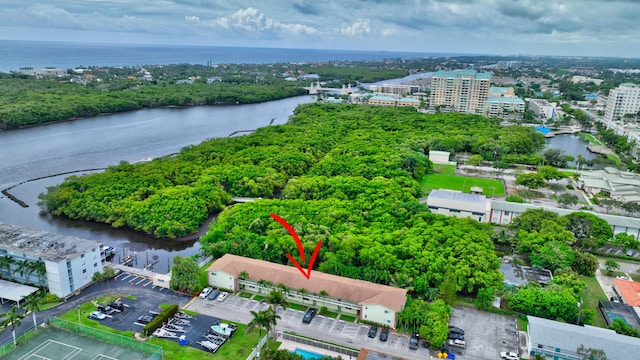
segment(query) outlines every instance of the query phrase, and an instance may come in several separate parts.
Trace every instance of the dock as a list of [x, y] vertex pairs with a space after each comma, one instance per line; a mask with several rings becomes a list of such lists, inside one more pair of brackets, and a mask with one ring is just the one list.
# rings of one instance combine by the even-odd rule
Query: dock
[[112, 268], [117, 271], [115, 273], [124, 272], [129, 273], [137, 276], [146, 278], [152, 280], [158, 276], [162, 275], [146, 269], [141, 269], [128, 266], [120, 264], [116, 264], [111, 262], [105, 262], [104, 265]]

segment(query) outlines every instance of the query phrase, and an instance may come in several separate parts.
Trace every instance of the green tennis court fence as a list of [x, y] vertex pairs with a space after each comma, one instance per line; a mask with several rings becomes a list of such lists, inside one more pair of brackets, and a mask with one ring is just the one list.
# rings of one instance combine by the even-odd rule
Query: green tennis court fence
[[[35, 331], [38, 329], [32, 326], [27, 330], [20, 335], [16, 337], [16, 342], [18, 346], [26, 342], [35, 336]], [[0, 347], [0, 358], [6, 355], [15, 350], [16, 346], [14, 346], [13, 340], [11, 340], [1, 346]], [[10, 325], [4, 330], [7, 332], [11, 332]]]
[[71, 332], [77, 334], [93, 338], [104, 342], [138, 351], [146, 354], [150, 354], [149, 360], [163, 360], [163, 352], [162, 347], [155, 345], [139, 341], [138, 340], [98, 329], [71, 322], [58, 318], [47, 318], [47, 324], [51, 327]]

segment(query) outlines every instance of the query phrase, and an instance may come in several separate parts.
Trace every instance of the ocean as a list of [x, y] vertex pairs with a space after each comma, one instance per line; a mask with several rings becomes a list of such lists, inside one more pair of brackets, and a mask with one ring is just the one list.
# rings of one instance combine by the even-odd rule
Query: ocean
[[241, 64], [258, 63], [262, 64], [300, 62], [353, 61], [375, 61], [394, 58], [411, 59], [433, 56], [452, 56], [461, 54], [447, 54], [408, 52], [302, 49], [266, 48], [231, 47], [201, 46], [111, 44], [83, 43], [28, 41], [0, 40], [0, 72], [16, 71], [23, 67], [40, 68], [73, 68], [95, 66], [126, 66], [185, 64]]

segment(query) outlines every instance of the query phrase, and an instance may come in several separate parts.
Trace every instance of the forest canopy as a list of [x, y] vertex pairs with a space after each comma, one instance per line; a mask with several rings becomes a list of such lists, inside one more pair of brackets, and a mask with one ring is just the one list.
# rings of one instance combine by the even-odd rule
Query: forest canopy
[[[301, 105], [287, 124], [262, 128], [247, 136], [216, 139], [185, 148], [177, 155], [141, 164], [119, 164], [102, 173], [70, 178], [41, 196], [44, 205], [55, 214], [133, 228], [160, 237], [180, 237], [195, 232], [208, 216], [223, 209], [202, 240], [204, 249], [215, 256], [230, 253], [287, 264], [286, 253], [296, 253], [295, 244], [283, 228], [269, 217], [272, 212], [286, 219], [298, 232], [310, 254], [319, 239], [324, 242], [316, 263], [320, 271], [387, 284], [395, 274], [402, 273], [415, 279], [415, 293], [423, 294], [441, 286], [445, 272], [454, 280], [456, 290], [468, 293], [500, 284], [499, 263], [490, 240], [491, 228], [471, 220], [451, 218], [431, 214], [420, 202], [419, 180], [433, 168], [426, 155], [431, 150], [454, 150], [475, 153], [497, 149], [523, 154], [537, 150], [534, 131], [520, 127], [501, 127], [497, 121], [478, 116], [453, 113], [431, 115], [417, 112], [413, 109], [318, 103]], [[232, 196], [259, 197], [263, 200], [230, 206]]]

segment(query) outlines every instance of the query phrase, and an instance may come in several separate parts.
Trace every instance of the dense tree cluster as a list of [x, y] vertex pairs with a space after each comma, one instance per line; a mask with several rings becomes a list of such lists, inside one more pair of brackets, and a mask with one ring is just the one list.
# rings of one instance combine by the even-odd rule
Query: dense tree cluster
[[529, 209], [515, 219], [511, 226], [517, 231], [516, 237], [517, 247], [519, 253], [528, 255], [532, 265], [543, 267], [553, 271], [570, 268], [583, 275], [593, 276], [598, 265], [596, 257], [580, 250], [585, 248], [600, 247], [613, 238], [613, 232], [606, 221], [592, 214], [583, 212], [576, 212], [563, 216], [540, 209]]
[[124, 163], [110, 168], [104, 173], [71, 178], [42, 196], [44, 204], [55, 214], [134, 228], [161, 237], [182, 236], [196, 231], [205, 218], [228, 204], [231, 196], [263, 197], [261, 201], [236, 205], [222, 212], [202, 240], [204, 249], [215, 256], [230, 253], [287, 264], [286, 253], [298, 254], [295, 244], [284, 229], [269, 217], [274, 212], [294, 226], [310, 255], [318, 240], [324, 241], [316, 263], [319, 269], [325, 272], [387, 284], [393, 276], [401, 273], [413, 278], [412, 290], [417, 295], [430, 297], [440, 289], [447, 273], [451, 291], [470, 293], [502, 283], [499, 264], [490, 239], [491, 229], [474, 221], [432, 215], [417, 199], [420, 195], [418, 180], [432, 168], [426, 154], [431, 150], [446, 150], [445, 144], [453, 144], [457, 150], [477, 153], [494, 152], [486, 146], [536, 151], [532, 129], [516, 127], [501, 127], [497, 121], [478, 116], [458, 114], [421, 114], [412, 109], [314, 103], [299, 107], [287, 125], [266, 127], [246, 136], [213, 140], [185, 148], [175, 156], [134, 165]]

